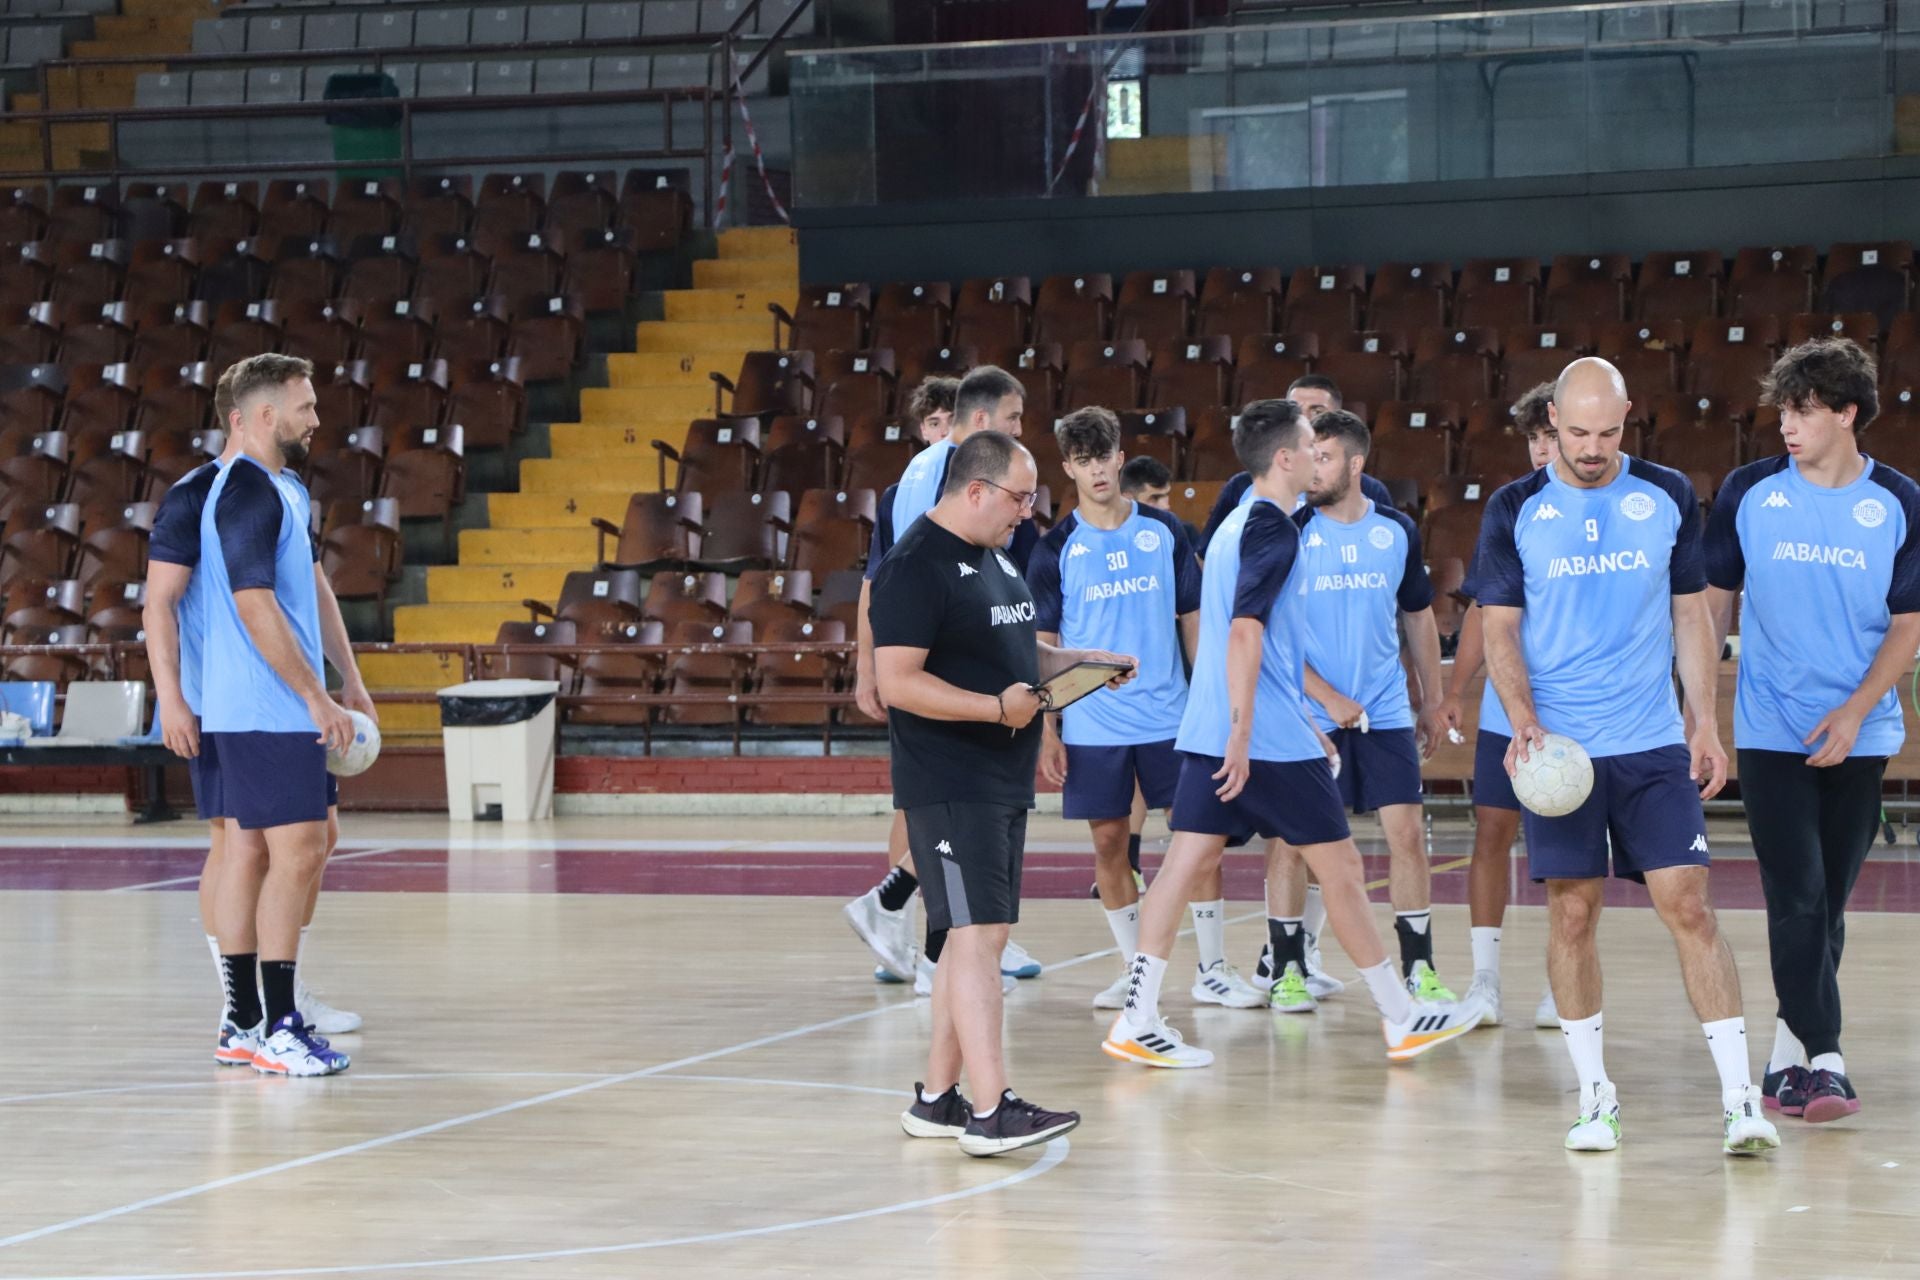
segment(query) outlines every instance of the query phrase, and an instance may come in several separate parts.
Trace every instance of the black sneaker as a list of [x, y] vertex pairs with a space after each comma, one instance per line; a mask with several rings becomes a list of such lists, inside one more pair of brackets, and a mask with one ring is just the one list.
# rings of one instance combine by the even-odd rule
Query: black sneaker
[[971, 1117], [959, 1139], [960, 1150], [975, 1157], [995, 1156], [1047, 1141], [1078, 1126], [1080, 1119], [1078, 1112], [1051, 1112], [1021, 1099], [1007, 1089], [993, 1113], [984, 1119]]
[[1804, 1092], [1803, 1117], [1808, 1123], [1822, 1123], [1843, 1118], [1859, 1111], [1861, 1104], [1845, 1074], [1822, 1069], [1810, 1072]]
[[1263, 985], [1270, 988], [1278, 979], [1272, 964], [1272, 948], [1270, 942], [1263, 945], [1255, 969], [1256, 985]]
[[922, 1087], [917, 1081], [914, 1088], [914, 1103], [900, 1115], [902, 1128], [909, 1136], [920, 1138], [958, 1138], [965, 1132], [972, 1118], [972, 1107], [960, 1093], [956, 1084], [930, 1102], [922, 1101]]
[[1764, 1073], [1762, 1089], [1764, 1106], [1769, 1110], [1776, 1110], [1785, 1115], [1798, 1116], [1803, 1114], [1807, 1088], [1813, 1076], [1807, 1068], [1795, 1065], [1776, 1072]]

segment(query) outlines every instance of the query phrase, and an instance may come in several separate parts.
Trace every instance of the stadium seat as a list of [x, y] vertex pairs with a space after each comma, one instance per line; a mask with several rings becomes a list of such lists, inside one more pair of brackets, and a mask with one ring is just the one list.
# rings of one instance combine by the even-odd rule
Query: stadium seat
[[[450, 372], [446, 360], [430, 360], [387, 369], [376, 368], [364, 421], [397, 430], [411, 426], [440, 423], [448, 395]], [[471, 420], [463, 417], [472, 445], [492, 444], [492, 438]]]
[[839, 417], [782, 416], [772, 419], [763, 438], [763, 453], [757, 481], [761, 491], [786, 493], [793, 500], [806, 489], [837, 486], [844, 467], [846, 428]]
[[1222, 336], [1231, 339], [1274, 331], [1279, 318], [1285, 281], [1279, 268], [1263, 267], [1250, 269], [1216, 268], [1208, 270], [1194, 318], [1194, 334], [1200, 337]]
[[[751, 688], [759, 693], [830, 695], [838, 691], [846, 660], [838, 653], [761, 653], [754, 657], [750, 679]], [[759, 643], [845, 643], [847, 632], [841, 621], [777, 617], [752, 628]], [[748, 706], [746, 720], [759, 724], [793, 726], [830, 724], [836, 705], [823, 699], [819, 702], [782, 702]]]
[[1032, 285], [1027, 276], [964, 280], [955, 300], [952, 315], [952, 343], [985, 348], [1019, 347], [1028, 343], [1033, 306]]
[[143, 502], [101, 510], [81, 509], [86, 516], [80, 543], [75, 552], [72, 568], [72, 577], [89, 584], [99, 579], [130, 579], [143, 577], [146, 569], [146, 555], [157, 504]]
[[465, 307], [456, 309], [441, 308], [437, 303], [424, 302], [420, 305], [436, 309], [440, 318], [437, 327], [435, 353], [440, 359], [469, 363], [494, 361], [502, 356], [511, 335], [511, 309], [508, 299], [499, 295], [484, 295], [472, 299]]
[[331, 233], [336, 243], [349, 245], [349, 262], [339, 290], [341, 298], [355, 300], [367, 307], [382, 306], [411, 296], [418, 255], [417, 244], [410, 238], [395, 234], [365, 235], [350, 239]]
[[1750, 406], [1758, 401], [1760, 380], [1771, 366], [1782, 326], [1774, 316], [1764, 314], [1725, 321], [1704, 321], [1696, 326], [1692, 334], [1686, 383], [1688, 394], [1724, 398], [1739, 405]]
[[1107, 407], [1116, 411], [1138, 407], [1147, 379], [1147, 344], [1143, 339], [1133, 338], [1107, 342], [1083, 340], [1074, 344], [1061, 391], [1061, 407], [1064, 412], [1087, 406]]
[[[557, 681], [564, 691], [572, 692], [577, 673], [571, 656], [551, 653], [509, 653], [499, 657], [497, 666], [489, 673], [495, 678]], [[550, 620], [533, 622], [511, 621], [500, 623], [494, 643], [503, 646], [572, 646], [578, 643], [576, 625], [569, 621]]]
[[1248, 335], [1239, 341], [1234, 366], [1234, 379], [1231, 398], [1226, 402], [1237, 409], [1256, 399], [1282, 398], [1293, 381], [1310, 370], [1321, 354], [1320, 338], [1313, 333]]
[[[580, 655], [577, 693], [589, 695], [649, 695], [656, 691], [664, 664], [663, 658], [655, 653], [623, 652], [627, 648], [662, 645], [667, 629], [657, 620], [629, 621], [604, 632], [594, 642], [602, 648]], [[569, 722], [606, 725], [646, 725], [653, 719], [653, 708], [647, 704], [575, 703], [567, 711]]]
[[1884, 333], [1897, 315], [1906, 311], [1912, 298], [1913, 245], [1905, 241], [1836, 244], [1829, 247], [1819, 294], [1821, 307], [1828, 312], [1866, 312], [1874, 314], [1877, 330]]
[[715, 387], [715, 413], [739, 416], [786, 414], [804, 414], [808, 411], [815, 386], [813, 353], [809, 351], [752, 351], [744, 354], [737, 378], [731, 379], [716, 371], [708, 374]]
[[524, 382], [553, 382], [569, 377], [582, 356], [589, 305], [584, 298], [571, 295], [558, 295], [550, 297], [521, 299], [511, 314], [511, 326], [505, 350], [508, 363], [517, 363]]
[[327, 204], [329, 188], [327, 182], [305, 179], [277, 179], [269, 182], [260, 211], [258, 237], [308, 241], [322, 237], [330, 211]]
[[1444, 261], [1392, 263], [1383, 263], [1375, 274], [1367, 307], [1367, 327], [1377, 330], [1416, 332], [1425, 328], [1445, 325], [1452, 293], [1452, 268]]
[[398, 503], [392, 498], [370, 498], [357, 503], [338, 503], [328, 508], [328, 528], [323, 532], [320, 563], [339, 600], [372, 600], [380, 611], [384, 631], [386, 598], [391, 585], [400, 577], [403, 550]]
[[465, 429], [467, 445], [478, 448], [503, 447], [526, 428], [526, 389], [518, 360], [510, 358], [504, 360], [464, 362], [453, 366], [451, 385], [441, 417], [415, 417], [409, 425], [439, 422], [460, 423]]
[[794, 311], [790, 312], [778, 302], [768, 302], [767, 309], [775, 317], [774, 336], [775, 349], [783, 350], [806, 350], [821, 353], [832, 349], [857, 350], [862, 346], [871, 308], [871, 295], [868, 286], [859, 284], [802, 285]]
[[1869, 310], [1843, 313], [1799, 314], [1789, 318], [1786, 329], [1785, 345], [1790, 347], [1814, 339], [1841, 338], [1851, 339], [1870, 353], [1878, 349], [1881, 325], [1879, 315]]
[[1398, 335], [1374, 332], [1341, 335], [1330, 344], [1324, 343], [1315, 361], [1315, 372], [1331, 377], [1341, 389], [1345, 401], [1377, 404], [1399, 398], [1403, 382], [1403, 363], [1408, 351]]
[[1187, 413], [1182, 405], [1145, 409], [1123, 409], [1118, 412], [1122, 448], [1128, 458], [1151, 455], [1167, 467], [1171, 475], [1180, 475], [1183, 469], [1188, 431]]
[[685, 621], [708, 627], [722, 621], [727, 617], [727, 582], [724, 574], [712, 572], [679, 572], [661, 571], [651, 575], [639, 616], [673, 626]]
[[1818, 256], [1812, 245], [1745, 247], [1737, 252], [1729, 279], [1726, 315], [1732, 319], [1750, 319], [1769, 316], [1784, 317], [1813, 310], [1814, 270]]
[[839, 490], [810, 490], [800, 495], [789, 535], [787, 565], [797, 571], [805, 571], [823, 580], [859, 564], [867, 552], [875, 522], [877, 494], [870, 488]]
[[352, 300], [313, 299], [286, 303], [278, 311], [282, 336], [281, 349], [283, 353], [307, 359], [317, 365], [334, 365], [356, 358], [360, 344], [361, 303]]
[[[684, 653], [669, 657], [663, 680], [663, 692], [683, 698], [687, 695], [718, 694], [737, 695], [746, 691], [745, 682], [751, 661], [743, 657], [716, 654]], [[721, 644], [745, 646], [753, 643], [753, 628], [745, 622], [719, 622], [707, 625], [684, 622], [668, 627], [666, 643], [679, 645]], [[736, 703], [671, 702], [661, 708], [660, 721], [681, 724], [734, 724], [739, 711]]]
[[871, 332], [868, 341], [872, 347], [887, 347], [898, 352], [947, 346], [951, 306], [951, 287], [944, 282], [889, 283], [883, 286], [874, 301]]
[[[378, 494], [385, 460], [387, 433], [378, 425], [368, 425], [344, 431], [337, 427], [328, 428], [324, 423], [310, 444], [310, 455], [305, 467], [305, 481], [314, 502], [320, 505], [341, 501], [359, 503]], [[323, 432], [335, 438], [323, 440]]]
[[280, 242], [279, 255], [273, 266], [267, 297], [283, 304], [296, 301], [328, 301], [336, 295], [345, 268], [340, 247], [323, 235], [317, 234], [310, 238], [285, 238]]
[[[444, 426], [415, 426], [398, 433], [381, 468], [377, 495], [396, 501], [401, 521], [438, 520], [442, 527], [443, 559], [453, 558], [453, 514], [466, 496], [466, 480], [464, 427], [457, 423]], [[362, 430], [370, 432], [379, 429], [370, 427]]]
[[729, 606], [729, 619], [753, 624], [756, 635], [766, 638], [769, 626], [788, 621], [806, 621], [812, 619], [813, 574], [806, 570], [771, 569], [745, 571], [738, 576]]
[[542, 229], [569, 245], [610, 231], [618, 209], [616, 174], [610, 170], [566, 170], [555, 175]]
[[335, 192], [326, 225], [327, 235], [341, 245], [351, 245], [363, 240], [377, 241], [397, 235], [403, 215], [401, 184], [396, 179], [369, 177], [342, 182]]
[[632, 228], [620, 227], [568, 238], [560, 289], [561, 293], [577, 300], [585, 312], [621, 311], [634, 289], [636, 256], [642, 250], [638, 235]]
[[817, 362], [813, 415], [822, 418], [839, 418], [850, 424], [881, 421], [894, 410], [898, 385], [894, 353], [888, 349], [869, 350], [833, 349], [820, 355]]
[[[88, 674], [88, 662], [84, 656], [70, 653], [20, 655], [6, 659], [0, 674], [9, 683], [46, 683], [68, 688]], [[21, 627], [8, 637], [8, 643], [23, 646], [75, 646], [87, 643], [89, 630], [83, 622], [60, 627]]]
[[473, 212], [471, 177], [466, 175], [416, 176], [407, 193], [402, 225], [403, 230], [414, 235], [422, 244], [443, 239], [452, 240], [464, 237], [470, 229]]
[[878, 491], [897, 481], [918, 446], [917, 425], [893, 420], [866, 424], [856, 423], [849, 430], [842, 483], [849, 489], [868, 489]]
[[1154, 349], [1145, 400], [1152, 404], [1189, 406], [1196, 412], [1205, 407], [1224, 405], [1228, 402], [1234, 370], [1232, 340], [1223, 335], [1165, 341]]
[[1542, 322], [1549, 325], [1596, 324], [1618, 322], [1627, 318], [1632, 276], [1632, 262], [1627, 254], [1564, 254], [1553, 259], [1542, 309]]
[[192, 301], [198, 280], [200, 264], [210, 247], [206, 242], [191, 239], [133, 241], [124, 278], [121, 299], [136, 310], [162, 305], [176, 305]]
[[[1493, 372], [1500, 353], [1500, 339], [1497, 329], [1458, 327], [1423, 329], [1416, 340], [1412, 364], [1406, 384], [1409, 397], [1422, 400], [1467, 403], [1493, 395]], [[1376, 397], [1348, 389], [1342, 381], [1342, 390], [1349, 396], [1380, 404]]]
[[1150, 347], [1163, 342], [1184, 339], [1190, 331], [1196, 289], [1194, 273], [1188, 270], [1166, 272], [1135, 272], [1124, 277], [1114, 313], [1113, 334], [1116, 340], [1139, 339]]
[[1599, 326], [1594, 333], [1594, 353], [1613, 363], [1620, 371], [1626, 383], [1630, 398], [1643, 401], [1657, 394], [1679, 391], [1681, 385], [1682, 363], [1687, 341], [1687, 327], [1681, 320], [1650, 321]]
[[91, 434], [76, 438], [66, 499], [85, 508], [123, 505], [144, 499], [148, 479], [147, 462], [149, 451], [144, 434], [136, 430], [108, 435]]
[[1536, 324], [1541, 273], [1539, 261], [1529, 258], [1483, 258], [1470, 260], [1463, 265], [1455, 292], [1452, 324], [1462, 328], [1481, 326], [1497, 329]]
[[1104, 341], [1110, 334], [1114, 293], [1112, 278], [1107, 272], [1049, 276], [1040, 286], [1033, 311], [1032, 341], [1036, 344], [1057, 344], [1064, 349], [1082, 341]]
[[1555, 381], [1568, 363], [1593, 351], [1592, 331], [1586, 324], [1548, 325], [1524, 326], [1506, 331], [1501, 338], [1502, 356], [1499, 382], [1504, 398], [1514, 400], [1538, 383]]
[[785, 564], [787, 531], [791, 528], [792, 501], [787, 493], [778, 490], [764, 493], [740, 491], [709, 494], [697, 565], [720, 573], [737, 573], [748, 568], [768, 569]]
[[[928, 376], [939, 375], [959, 378], [981, 363], [977, 349], [969, 346], [929, 346], [910, 349], [884, 348], [895, 350], [900, 385], [912, 389]], [[876, 349], [881, 349], [876, 341]]]
[[553, 296], [559, 292], [565, 272], [565, 261], [554, 239], [542, 231], [504, 233], [494, 247], [482, 249], [492, 254], [492, 268], [488, 282], [488, 292], [506, 297], [514, 306], [527, 299]]
[[[624, 183], [617, 216], [618, 226], [634, 233], [636, 252], [658, 252], [676, 250], [691, 229], [693, 205], [690, 193], [676, 184], [674, 175], [638, 170], [628, 174]], [[599, 63], [604, 60], [596, 59], [596, 86], [599, 82]]]

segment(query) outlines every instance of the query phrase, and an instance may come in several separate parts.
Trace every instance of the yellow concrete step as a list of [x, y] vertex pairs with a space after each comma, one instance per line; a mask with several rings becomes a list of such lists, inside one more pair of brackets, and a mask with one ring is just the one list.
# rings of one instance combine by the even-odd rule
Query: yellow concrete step
[[589, 562], [574, 565], [529, 564], [432, 566], [428, 571], [428, 598], [430, 603], [502, 602], [516, 604], [527, 598], [551, 600], [557, 597], [569, 569], [592, 567]]
[[649, 457], [626, 462], [598, 457], [571, 459], [530, 459], [521, 465], [521, 487], [523, 492], [571, 495], [594, 493], [622, 495], [621, 510], [624, 514], [625, 499], [635, 492], [654, 492], [660, 488], [660, 469], [650, 448]]
[[695, 385], [679, 388], [585, 388], [581, 394], [581, 421], [607, 425], [628, 425], [677, 423], [684, 435], [685, 425], [694, 418], [712, 416], [715, 410], [715, 385], [710, 382], [703, 386]]
[[[583, 515], [572, 527], [516, 529], [463, 529], [459, 535], [459, 560], [461, 568], [509, 565], [552, 565], [575, 569], [592, 566], [596, 552], [598, 535]], [[620, 517], [609, 521], [617, 525], [624, 516]]]
[[517, 492], [488, 494], [488, 514], [492, 532], [507, 533], [524, 530], [555, 528], [573, 529], [586, 526], [594, 516], [616, 524], [623, 522], [630, 494], [591, 492], [578, 494]]
[[721, 320], [752, 320], [763, 325], [764, 340], [771, 348], [774, 320], [768, 304], [778, 304], [790, 313], [796, 305], [797, 291], [788, 289], [696, 289], [667, 291], [664, 295], [666, 322]]
[[410, 653], [396, 654], [367, 653], [359, 655], [357, 661], [364, 679], [370, 689], [435, 689], [462, 682], [465, 677], [459, 656], [455, 654]]
[[39, 125], [9, 123], [0, 123], [0, 166], [10, 169], [31, 170], [40, 168], [44, 162], [41, 134]]
[[710, 400], [713, 388], [708, 375], [712, 372], [720, 372], [732, 378], [740, 368], [737, 352], [672, 352], [615, 353], [608, 357], [609, 383], [613, 388], [628, 389], [645, 387], [704, 388]]
[[39, 94], [23, 94], [15, 94], [12, 99], [12, 105], [14, 110], [22, 112], [36, 112], [42, 109], [41, 104], [42, 100]]
[[164, 37], [179, 42], [178, 47], [183, 50], [190, 45], [194, 20], [203, 15], [177, 8], [167, 10], [156, 10], [144, 13], [96, 16], [94, 20], [94, 36], [99, 41], [133, 42]]
[[[655, 440], [664, 441], [677, 449], [687, 437], [687, 423], [683, 422], [625, 426], [600, 423], [556, 424], [551, 428], [553, 458], [568, 460], [606, 460], [621, 463], [643, 464], [655, 470], [656, 488], [659, 453], [652, 447]], [[674, 464], [668, 459], [668, 475], [674, 474]]]
[[797, 294], [798, 284], [797, 260], [790, 256], [769, 258], [721, 258], [696, 260], [693, 264], [693, 284], [696, 289], [732, 288], [752, 288], [783, 289], [789, 293]]
[[[441, 726], [438, 702], [420, 703], [386, 704], [380, 708], [383, 745], [419, 745], [438, 744], [441, 740]], [[457, 676], [448, 683], [461, 683]]]
[[501, 622], [526, 620], [528, 614], [525, 609], [504, 603], [463, 603], [400, 606], [394, 610], [395, 640], [401, 643], [461, 643], [490, 644], [494, 642]]
[[797, 242], [791, 229], [786, 227], [756, 227], [725, 230], [718, 235], [719, 256], [724, 259], [761, 257], [772, 258], [797, 258]]
[[729, 373], [737, 372], [740, 353], [758, 349], [769, 349], [772, 339], [771, 316], [763, 316], [757, 320], [725, 320], [658, 322], [646, 322], [637, 327], [636, 350], [643, 353], [659, 352], [674, 353], [698, 352], [707, 353], [726, 353], [732, 357], [734, 367]]

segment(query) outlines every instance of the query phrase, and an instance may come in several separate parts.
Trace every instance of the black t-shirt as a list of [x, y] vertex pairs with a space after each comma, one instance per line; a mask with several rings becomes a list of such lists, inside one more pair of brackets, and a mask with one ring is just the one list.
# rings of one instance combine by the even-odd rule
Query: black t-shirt
[[[924, 670], [957, 687], [976, 693], [998, 694], [1014, 683], [1038, 680], [1034, 603], [1025, 581], [1005, 552], [968, 543], [923, 515], [907, 529], [884, 559], [871, 591], [870, 620], [876, 649], [898, 646], [928, 650]], [[894, 804], [902, 809], [949, 802], [995, 803], [1021, 808], [1031, 808], [1042, 727], [1038, 715], [1018, 733], [994, 723], [930, 720], [893, 708], [889, 718]]]

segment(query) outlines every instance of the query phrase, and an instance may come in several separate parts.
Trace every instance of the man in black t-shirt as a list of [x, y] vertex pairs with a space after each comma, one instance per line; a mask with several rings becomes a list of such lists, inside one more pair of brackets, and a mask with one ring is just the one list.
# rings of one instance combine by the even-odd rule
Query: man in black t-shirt
[[[980, 430], [954, 449], [942, 499], [900, 535], [873, 582], [870, 613], [878, 684], [888, 712], [895, 808], [903, 810], [931, 929], [950, 930], [934, 979], [932, 1040], [927, 1078], [901, 1123], [911, 1137], [955, 1137], [968, 1155], [991, 1156], [1048, 1140], [1078, 1125], [1078, 1113], [1044, 1111], [1007, 1090], [1001, 1045], [1002, 995], [999, 958], [1017, 912], [1027, 812], [1032, 806], [1041, 731], [1034, 683], [1077, 661], [1114, 655], [1040, 645], [1035, 634], [1035, 607], [1023, 577], [1001, 547], [1033, 505], [1038, 476], [1032, 456], [1009, 434]], [[977, 1096], [994, 1101], [977, 1115], [957, 1089], [963, 1064]]]

